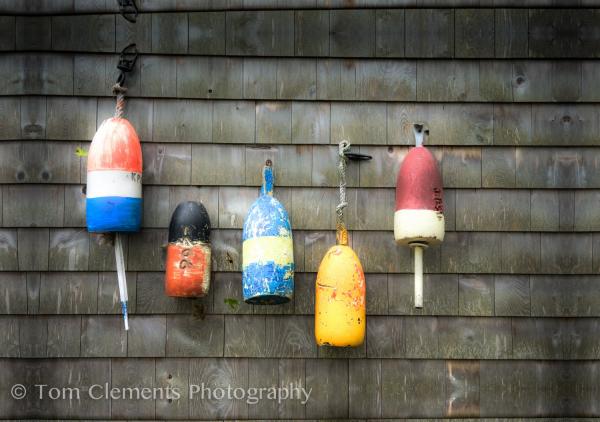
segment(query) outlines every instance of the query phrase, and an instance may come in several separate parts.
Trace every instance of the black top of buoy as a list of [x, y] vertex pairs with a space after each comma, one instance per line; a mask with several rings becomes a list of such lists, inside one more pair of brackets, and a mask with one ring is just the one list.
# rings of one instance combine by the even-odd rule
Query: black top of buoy
[[200, 203], [188, 201], [179, 204], [173, 213], [169, 227], [169, 233], [168, 242], [174, 242], [186, 238], [192, 241], [201, 241], [205, 243], [209, 242], [210, 232], [210, 221], [208, 213], [204, 206]]

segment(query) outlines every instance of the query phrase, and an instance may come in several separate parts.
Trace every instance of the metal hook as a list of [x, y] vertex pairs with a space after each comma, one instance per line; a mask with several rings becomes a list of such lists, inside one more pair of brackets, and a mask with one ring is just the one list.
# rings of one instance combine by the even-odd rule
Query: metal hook
[[122, 86], [124, 85], [126, 77], [126, 73], [132, 72], [138, 57], [138, 53], [135, 42], [127, 46], [121, 51], [117, 67], [120, 71], [117, 81], [117, 85]]
[[138, 14], [138, 9], [136, 5], [134, 0], [118, 0], [119, 7], [119, 11], [124, 18], [128, 21], [132, 23], [136, 23], [136, 21]]
[[345, 155], [347, 158], [353, 161], [367, 161], [372, 159], [372, 156], [364, 154], [350, 152], [346, 152]]

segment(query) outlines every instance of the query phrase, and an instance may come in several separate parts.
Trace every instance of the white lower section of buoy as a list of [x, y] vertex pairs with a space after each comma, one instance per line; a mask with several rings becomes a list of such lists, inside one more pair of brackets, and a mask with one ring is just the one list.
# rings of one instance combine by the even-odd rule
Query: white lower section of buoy
[[87, 198], [110, 197], [142, 198], [142, 178], [140, 173], [118, 170], [96, 170], [87, 173], [87, 189], [86, 194]]
[[416, 308], [423, 308], [423, 246], [413, 246], [414, 252], [414, 295], [415, 293], [414, 302]]
[[402, 209], [396, 211], [394, 217], [394, 235], [397, 242], [403, 244], [408, 245], [413, 242], [418, 242], [433, 245], [440, 243], [444, 239], [445, 227], [445, 222], [443, 213], [437, 211], [425, 209]]

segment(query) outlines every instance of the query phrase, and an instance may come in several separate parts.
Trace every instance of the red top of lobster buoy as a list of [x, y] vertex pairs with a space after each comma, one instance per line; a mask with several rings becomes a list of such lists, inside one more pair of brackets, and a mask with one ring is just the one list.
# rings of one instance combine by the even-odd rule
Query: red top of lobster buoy
[[[441, 176], [439, 172], [436, 160], [432, 153], [418, 142], [416, 147], [411, 149], [405, 158], [397, 177], [396, 192], [396, 210], [407, 209], [422, 209], [443, 212], [443, 185]], [[420, 127], [423, 132], [422, 126], [416, 125]]]

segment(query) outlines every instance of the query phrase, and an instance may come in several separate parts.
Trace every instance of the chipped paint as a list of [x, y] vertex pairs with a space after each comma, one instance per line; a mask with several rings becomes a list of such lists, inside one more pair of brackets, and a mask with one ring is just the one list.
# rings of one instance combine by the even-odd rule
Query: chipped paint
[[293, 296], [294, 284], [293, 280], [294, 272], [293, 245], [292, 231], [287, 212], [281, 203], [272, 196], [273, 190], [273, 175], [272, 168], [268, 165], [263, 168], [263, 183], [260, 197], [250, 206], [243, 228], [243, 265], [242, 280], [244, 300], [248, 303], [257, 304], [276, 304], [288, 302]]
[[335, 245], [328, 250], [320, 265], [316, 282], [315, 317], [315, 335], [317, 344], [341, 347], [358, 346], [363, 343], [366, 329], [366, 287], [364, 273], [358, 257], [348, 245]]

